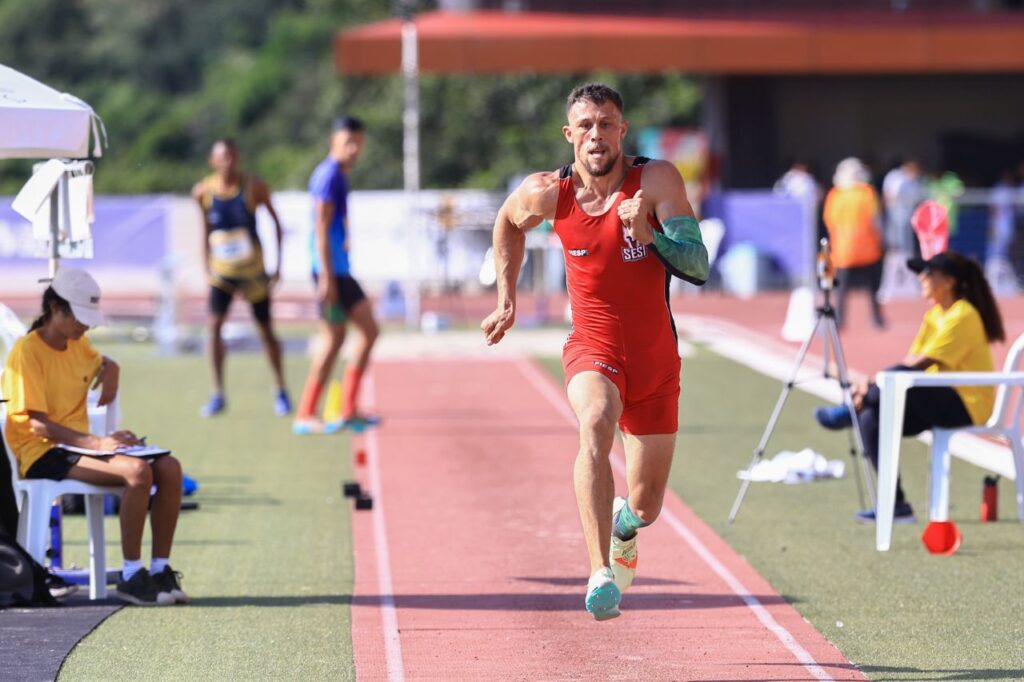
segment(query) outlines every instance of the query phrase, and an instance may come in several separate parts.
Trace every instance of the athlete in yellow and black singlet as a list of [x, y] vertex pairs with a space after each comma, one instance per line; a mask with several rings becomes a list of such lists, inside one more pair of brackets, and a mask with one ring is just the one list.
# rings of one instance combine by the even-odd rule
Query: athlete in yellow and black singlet
[[262, 249], [256, 227], [256, 207], [250, 179], [240, 173], [237, 184], [227, 186], [217, 174], [212, 174], [201, 181], [200, 203], [206, 218], [206, 254], [211, 287], [210, 298], [210, 312], [215, 315], [226, 314], [234, 293], [239, 291], [252, 304], [254, 316], [259, 321], [269, 319], [269, 280], [265, 271]]
[[[233, 141], [226, 139], [215, 142], [211, 149], [209, 161], [214, 172], [195, 185], [192, 195], [201, 208], [204, 226], [204, 247], [209, 280], [210, 348], [215, 392], [201, 411], [201, 416], [210, 417], [224, 410], [226, 406], [223, 389], [223, 367], [226, 350], [220, 334], [235, 292], [241, 293], [250, 304], [277, 384], [274, 406], [275, 413], [283, 417], [291, 411], [290, 400], [284, 387], [280, 346], [271, 326], [270, 292], [280, 275], [282, 244], [282, 227], [271, 202], [269, 188], [258, 178], [247, 176], [238, 170], [238, 151]], [[277, 246], [277, 266], [272, 276], [265, 271], [263, 251], [256, 227], [256, 210], [261, 205], [265, 207], [275, 223]]]

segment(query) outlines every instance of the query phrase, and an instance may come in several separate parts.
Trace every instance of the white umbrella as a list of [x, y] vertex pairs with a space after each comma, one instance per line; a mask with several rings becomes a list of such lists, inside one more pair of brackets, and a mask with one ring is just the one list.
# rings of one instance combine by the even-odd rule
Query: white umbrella
[[89, 156], [90, 132], [94, 140], [93, 155], [98, 157], [102, 155], [101, 134], [105, 137], [101, 121], [89, 105], [74, 96], [60, 92], [0, 63], [0, 158], [85, 158]]

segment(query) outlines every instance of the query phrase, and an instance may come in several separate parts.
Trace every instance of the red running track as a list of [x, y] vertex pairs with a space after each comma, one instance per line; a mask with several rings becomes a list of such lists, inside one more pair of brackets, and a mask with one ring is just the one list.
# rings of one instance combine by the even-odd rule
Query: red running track
[[[356, 672], [359, 680], [742, 680], [867, 679], [671, 492], [659, 522], [641, 532], [639, 576], [622, 601], [622, 617], [599, 624], [582, 608], [588, 569], [572, 488], [572, 463], [577, 447], [576, 425], [560, 387], [532, 361], [524, 360], [419, 360], [379, 362], [368, 381], [367, 398], [387, 418], [382, 427], [363, 436], [369, 462], [361, 474], [375, 496], [375, 510], [354, 515], [355, 577], [352, 612]], [[621, 453], [614, 454], [618, 491], [623, 491]]]

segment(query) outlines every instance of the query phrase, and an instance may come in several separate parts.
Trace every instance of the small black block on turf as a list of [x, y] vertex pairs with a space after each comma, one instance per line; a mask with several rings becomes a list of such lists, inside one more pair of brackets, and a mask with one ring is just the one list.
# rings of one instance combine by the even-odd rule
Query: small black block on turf
[[360, 483], [353, 481], [344, 481], [342, 486], [344, 497], [353, 497], [357, 498], [363, 495]]
[[373, 507], [373, 498], [367, 495], [361, 495], [355, 499], [355, 508], [358, 510], [371, 510]]

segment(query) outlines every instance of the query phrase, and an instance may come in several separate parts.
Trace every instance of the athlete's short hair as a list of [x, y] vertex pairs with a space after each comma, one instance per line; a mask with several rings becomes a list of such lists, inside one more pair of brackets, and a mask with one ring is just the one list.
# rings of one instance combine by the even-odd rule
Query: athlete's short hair
[[606, 85], [599, 83], [588, 83], [574, 88], [568, 96], [566, 106], [567, 114], [575, 104], [580, 101], [589, 101], [599, 105], [603, 104], [610, 101], [616, 106], [620, 113], [624, 113], [623, 101], [621, 95], [614, 89]]
[[351, 132], [363, 132], [365, 128], [361, 120], [352, 116], [342, 116], [335, 119], [332, 123], [332, 133], [344, 130]]

